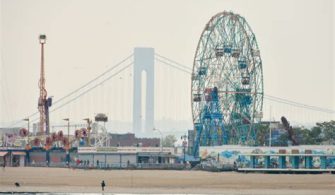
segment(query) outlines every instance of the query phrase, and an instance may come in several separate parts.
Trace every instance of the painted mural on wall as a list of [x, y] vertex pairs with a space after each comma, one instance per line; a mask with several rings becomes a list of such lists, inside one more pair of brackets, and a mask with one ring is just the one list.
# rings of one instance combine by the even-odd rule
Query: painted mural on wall
[[[205, 147], [200, 147], [199, 154], [201, 160], [217, 167], [227, 165], [232, 165], [240, 167], [250, 167], [250, 154], [277, 154], [285, 152], [287, 154], [303, 154], [311, 152], [311, 154], [321, 154], [334, 155], [327, 157], [327, 168], [335, 168], [335, 146], [310, 146], [312, 145], [304, 146], [278, 147], [254, 147], [231, 145], [227, 145], [223, 146]], [[278, 167], [278, 156], [270, 156], [271, 167], [275, 168]], [[319, 168], [321, 164], [320, 157], [313, 157], [312, 162], [314, 168]], [[264, 157], [260, 156], [256, 157], [258, 164], [259, 168], [264, 166]], [[288, 168], [290, 168], [292, 157], [290, 158], [286, 158], [286, 163]], [[299, 167], [304, 167], [304, 157], [300, 157], [300, 163]]]

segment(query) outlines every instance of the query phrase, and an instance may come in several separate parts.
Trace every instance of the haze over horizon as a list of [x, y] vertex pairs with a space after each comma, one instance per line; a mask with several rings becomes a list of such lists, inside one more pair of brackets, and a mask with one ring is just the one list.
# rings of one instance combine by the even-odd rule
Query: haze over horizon
[[[335, 60], [334, 51], [335, 41], [334, 37], [335, 27], [335, 3], [330, 0], [312, 0], [282, 1], [266, 0], [248, 1], [238, 0], [180, 1], [176, 0], [164, 1], [148, 0], [144, 1], [118, 0], [114, 1], [72, 0], [33, 0], [29, 1], [17, 0], [0, 0], [0, 93], [0, 126], [5, 126], [23, 118], [37, 111], [38, 85], [40, 62], [40, 47], [37, 36], [42, 33], [47, 34], [46, 53], [46, 84], [48, 95], [53, 96], [55, 101], [74, 90], [131, 54], [134, 47], [153, 47], [156, 52], [192, 69], [194, 55], [202, 30], [212, 16], [225, 10], [240, 14], [246, 19], [256, 36], [263, 62], [264, 92], [270, 95], [335, 111]], [[82, 122], [82, 118], [101, 112], [107, 113], [111, 121], [111, 129], [126, 132], [132, 121], [132, 68], [130, 68], [86, 96], [81, 100], [51, 115], [52, 124], [63, 124], [62, 118], [70, 117], [75, 122]], [[190, 77], [186, 74], [157, 63], [155, 82], [155, 118], [158, 128], [176, 130], [192, 128], [192, 122], [190, 96]], [[272, 102], [265, 102], [264, 111], [264, 120], [273, 119], [279, 120], [280, 115], [288, 115], [289, 120], [297, 124], [304, 124], [330, 118], [334, 119], [335, 114], [329, 115], [288, 106]]]

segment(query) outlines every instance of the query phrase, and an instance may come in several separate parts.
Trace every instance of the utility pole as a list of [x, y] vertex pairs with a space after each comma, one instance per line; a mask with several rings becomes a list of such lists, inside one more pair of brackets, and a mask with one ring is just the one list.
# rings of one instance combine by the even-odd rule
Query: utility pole
[[161, 136], [160, 143], [160, 151], [163, 152], [163, 148], [162, 143], [163, 139], [163, 135], [161, 131], [159, 129], [153, 128], [153, 131], [158, 131], [159, 132]]

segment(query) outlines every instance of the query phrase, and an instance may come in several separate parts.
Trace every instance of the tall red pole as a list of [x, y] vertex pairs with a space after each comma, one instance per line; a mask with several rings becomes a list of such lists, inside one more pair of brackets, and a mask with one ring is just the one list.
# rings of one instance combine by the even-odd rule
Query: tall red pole
[[45, 106], [47, 94], [47, 92], [45, 88], [45, 80], [44, 61], [44, 45], [46, 42], [46, 35], [41, 35], [40, 34], [39, 39], [41, 46], [41, 64], [40, 77], [39, 84], [40, 94], [38, 104], [38, 109], [40, 113], [39, 131], [41, 135], [44, 134], [44, 129], [46, 120], [45, 111]]

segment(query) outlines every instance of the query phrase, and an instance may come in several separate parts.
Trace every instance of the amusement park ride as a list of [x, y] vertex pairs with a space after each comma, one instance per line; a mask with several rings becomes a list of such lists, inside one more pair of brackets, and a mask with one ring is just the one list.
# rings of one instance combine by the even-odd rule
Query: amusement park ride
[[[97, 120], [93, 123], [91, 119], [85, 117], [86, 124], [69, 125], [53, 126], [54, 127], [67, 127], [68, 129], [66, 134], [63, 133], [63, 129], [56, 132], [53, 132], [49, 135], [39, 135], [29, 136], [29, 131], [25, 128], [21, 128], [19, 134], [22, 140], [23, 138], [26, 144], [26, 149], [30, 149], [35, 146], [36, 147], [43, 147], [47, 150], [53, 147], [59, 148], [63, 148], [68, 151], [72, 146], [76, 147], [81, 146], [104, 147], [108, 145], [110, 137], [107, 132], [106, 128], [100, 124], [99, 125], [100, 119]], [[69, 132], [69, 127], [80, 127], [74, 131], [74, 135], [70, 137]], [[96, 117], [104, 115], [100, 113]], [[16, 140], [20, 140], [19, 138]]]
[[211, 18], [205, 27], [202, 33], [195, 53], [191, 85], [192, 111], [194, 127], [196, 135], [193, 154], [197, 156], [199, 146], [213, 146], [229, 144], [254, 145], [256, 136], [256, 124], [262, 118], [263, 95], [263, 82], [262, 63], [259, 50], [255, 36], [245, 19], [239, 15], [231, 12], [221, 12]]
[[39, 84], [40, 94], [38, 102], [38, 109], [40, 114], [40, 118], [39, 127], [40, 131], [39, 134], [42, 135], [44, 134], [49, 135], [50, 130], [49, 123], [49, 108], [52, 104], [52, 99], [51, 97], [47, 98], [47, 91], [45, 87], [45, 77], [44, 58], [44, 45], [46, 42], [46, 35], [41, 35], [40, 34], [39, 39], [41, 46], [41, 62], [40, 77]]
[[[29, 128], [29, 118], [23, 120], [28, 121], [28, 129], [24, 128], [20, 129], [19, 135], [25, 141], [27, 150], [31, 149], [33, 145], [34, 146], [39, 147], [44, 147], [47, 151], [52, 147], [62, 147], [66, 150], [70, 149], [72, 145], [76, 146], [83, 145], [88, 146], [93, 146], [100, 147], [107, 146], [109, 140], [105, 126], [100, 125], [99, 122], [107, 122], [108, 119], [106, 115], [101, 113], [97, 114], [95, 118], [95, 123], [92, 124], [92, 120], [88, 118], [82, 119], [87, 122], [86, 127], [75, 130], [74, 135], [72, 140], [70, 137], [69, 132], [70, 126], [68, 118], [62, 120], [67, 121], [67, 136], [65, 136], [62, 130], [50, 134], [49, 112], [49, 108], [52, 104], [52, 97], [47, 98], [47, 91], [45, 87], [45, 78], [44, 55], [44, 45], [46, 42], [46, 35], [40, 35], [39, 39], [41, 46], [41, 65], [39, 85], [40, 93], [38, 104], [38, 108], [40, 115], [39, 128], [39, 132], [31, 138], [28, 136], [30, 135]], [[92, 145], [91, 141], [95, 142]]]

